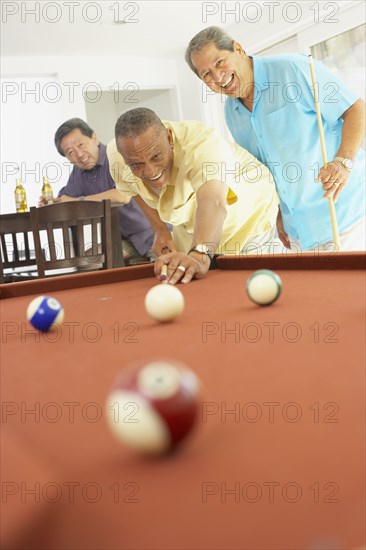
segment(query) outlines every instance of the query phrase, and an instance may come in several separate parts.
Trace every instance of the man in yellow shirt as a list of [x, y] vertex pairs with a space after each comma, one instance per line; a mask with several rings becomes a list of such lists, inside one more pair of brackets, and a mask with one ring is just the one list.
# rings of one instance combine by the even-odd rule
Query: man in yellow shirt
[[[119, 190], [136, 200], [146, 215], [155, 232], [153, 250], [158, 257], [155, 263], [155, 273], [159, 277], [164, 263], [167, 267], [166, 282], [173, 284], [178, 282], [187, 283], [193, 278], [203, 278], [207, 272], [214, 253], [229, 255], [268, 252], [268, 246], [273, 240], [278, 209], [278, 200], [272, 175], [266, 167], [245, 150], [235, 143], [224, 140], [212, 129], [196, 121], [162, 122], [154, 112], [145, 108], [137, 108], [122, 114], [116, 123], [115, 132], [116, 139], [108, 144], [107, 151], [112, 176]], [[166, 223], [173, 225], [173, 237], [167, 228]]]

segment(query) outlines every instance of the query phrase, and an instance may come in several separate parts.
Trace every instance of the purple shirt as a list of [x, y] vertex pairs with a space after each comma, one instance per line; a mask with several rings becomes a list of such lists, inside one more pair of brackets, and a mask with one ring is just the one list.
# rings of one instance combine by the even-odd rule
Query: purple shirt
[[[106, 145], [100, 143], [99, 148], [99, 157], [97, 165], [92, 170], [84, 170], [74, 166], [69, 178], [67, 185], [59, 191], [58, 196], [66, 195], [74, 197], [91, 195], [100, 193], [115, 188], [115, 184], [110, 174], [109, 167], [109, 162], [106, 153]], [[128, 204], [119, 207], [119, 219], [122, 237], [131, 241], [134, 246], [141, 255], [145, 255], [153, 245], [154, 233], [147, 219], [142, 211], [135, 201], [131, 200]]]

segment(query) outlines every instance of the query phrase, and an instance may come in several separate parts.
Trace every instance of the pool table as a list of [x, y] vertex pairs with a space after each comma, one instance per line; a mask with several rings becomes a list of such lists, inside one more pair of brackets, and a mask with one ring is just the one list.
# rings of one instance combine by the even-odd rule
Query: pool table
[[[185, 297], [186, 309], [174, 323], [160, 324], [149, 317], [144, 308], [145, 293], [157, 283], [150, 265], [1, 285], [2, 499], [2, 547], [7, 550], [128, 550], [276, 550], [352, 549], [364, 547], [365, 535], [365, 256], [359, 253], [308, 255], [217, 258], [217, 267], [203, 279], [179, 286]], [[182, 361], [198, 375], [202, 386], [198, 420], [192, 435], [172, 454], [152, 459], [138, 455], [115, 439], [106, 421], [105, 401], [117, 375], [132, 363], [160, 358]], [[49, 294], [60, 300], [65, 310], [65, 322], [55, 333], [39, 334], [26, 322], [26, 305], [38, 294]], [[276, 271], [283, 280], [283, 292], [276, 303], [268, 307], [255, 306], [246, 295], [245, 283], [250, 273], [262, 267]]]

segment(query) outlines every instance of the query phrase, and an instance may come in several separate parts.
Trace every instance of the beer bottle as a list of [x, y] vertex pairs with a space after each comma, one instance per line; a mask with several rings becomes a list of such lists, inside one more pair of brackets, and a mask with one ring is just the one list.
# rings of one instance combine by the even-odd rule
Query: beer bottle
[[27, 212], [28, 210], [27, 203], [26, 192], [24, 188], [20, 179], [16, 179], [16, 186], [14, 194], [15, 194], [16, 210], [18, 212]]
[[46, 202], [48, 204], [53, 202], [53, 191], [51, 186], [47, 178], [43, 177], [42, 197]]

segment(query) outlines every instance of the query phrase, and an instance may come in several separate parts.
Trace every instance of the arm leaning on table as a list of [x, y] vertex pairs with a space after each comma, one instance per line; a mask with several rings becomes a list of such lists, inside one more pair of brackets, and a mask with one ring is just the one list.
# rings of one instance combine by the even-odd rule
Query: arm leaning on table
[[[63, 194], [53, 199], [53, 203], [73, 201], [83, 200], [94, 201], [101, 201], [105, 199], [110, 199], [112, 204], [120, 204], [122, 205], [130, 203], [131, 198], [122, 192], [115, 188], [103, 192], [91, 195], [82, 196], [74, 196]], [[47, 201], [42, 197], [39, 198], [38, 206], [47, 206]]]
[[152, 110], [144, 108], [137, 108], [122, 114], [117, 122], [115, 130], [116, 140], [110, 146], [112, 165], [118, 167], [114, 171], [114, 180], [121, 191], [133, 197], [139, 196], [148, 206], [149, 210], [138, 200], [156, 231], [164, 244], [162, 221], [173, 226], [174, 249], [167, 253], [159, 253], [155, 263], [155, 274], [161, 280], [162, 267], [167, 265], [167, 276], [164, 281], [173, 284], [179, 282], [188, 283], [194, 278], [203, 278], [209, 270], [211, 260], [217, 251], [221, 254], [238, 254], [253, 240], [264, 240], [274, 227], [278, 209], [278, 201], [273, 180], [267, 168], [246, 151], [234, 143], [225, 140], [214, 130], [197, 121], [162, 122]]
[[97, 201], [101, 201], [105, 199], [110, 199], [112, 203], [119, 204], [128, 204], [131, 198], [122, 192], [115, 188], [99, 193], [82, 197], [75, 197], [67, 195], [62, 195], [53, 200], [56, 202], [60, 202], [80, 200]]

